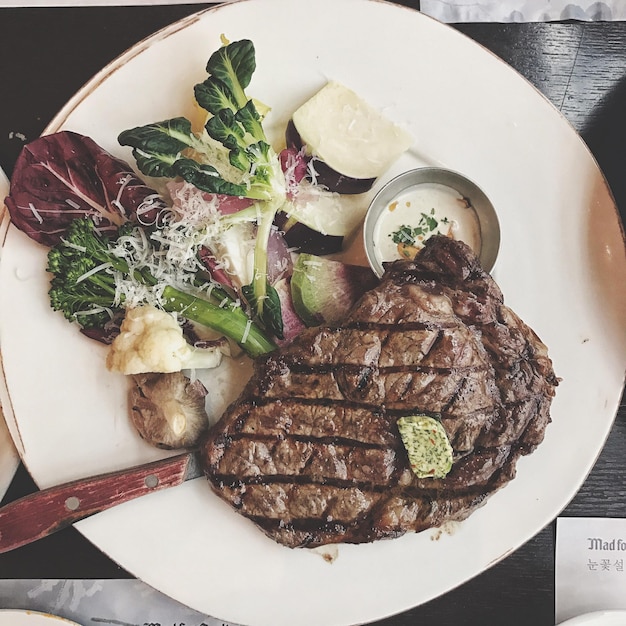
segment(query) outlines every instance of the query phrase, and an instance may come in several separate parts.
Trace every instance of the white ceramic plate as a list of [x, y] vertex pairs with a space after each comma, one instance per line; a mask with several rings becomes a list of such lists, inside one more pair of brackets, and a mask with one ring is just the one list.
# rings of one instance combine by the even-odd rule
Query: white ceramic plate
[[0, 626], [81, 626], [74, 622], [55, 616], [49, 614], [25, 610], [0, 610]]
[[[67, 128], [89, 135], [118, 156], [130, 156], [115, 143], [121, 129], [192, 112], [192, 85], [203, 79], [206, 60], [220, 44], [220, 37], [253, 39], [257, 52], [257, 69], [248, 93], [272, 106], [268, 131], [279, 139], [291, 112], [331, 77], [346, 84], [414, 134], [415, 146], [387, 176], [420, 165], [445, 166], [465, 174], [484, 190], [497, 208], [502, 228], [501, 252], [494, 272], [508, 302], [546, 341], [562, 382], [553, 406], [553, 419], [542, 447], [518, 464], [518, 477], [461, 525], [369, 545], [341, 546], [332, 564], [315, 552], [279, 547], [212, 494], [203, 479], [129, 503], [77, 524], [80, 531], [114, 560], [147, 583], [199, 611], [235, 623], [261, 625], [346, 625], [376, 620], [427, 601], [470, 579], [514, 551], [553, 519], [577, 492], [602, 448], [619, 404], [626, 360], [626, 295], [626, 255], [615, 206], [602, 174], [578, 134], [533, 87], [493, 55], [458, 32], [412, 10], [376, 0], [267, 0], [244, 0], [194, 15], [143, 41], [95, 77], [60, 112], [47, 131]], [[0, 272], [3, 293], [0, 321], [4, 375], [10, 395], [11, 429], [30, 472], [41, 487], [146, 461], [160, 455], [137, 437], [127, 421], [124, 380], [104, 371], [104, 349], [87, 340], [48, 307], [45, 251], [11, 227], [5, 242]], [[25, 310], [33, 321], [24, 333]]]
[[605, 611], [596, 611], [572, 618], [560, 623], [560, 626], [626, 626], [626, 611], [618, 610], [607, 610]]
[[[19, 457], [11, 438], [10, 434], [6, 425], [1, 404], [0, 406], [0, 501], [3, 498], [11, 482], [19, 463]], [[9, 182], [3, 170], [0, 167], [0, 206], [3, 205], [4, 199], [9, 192]]]

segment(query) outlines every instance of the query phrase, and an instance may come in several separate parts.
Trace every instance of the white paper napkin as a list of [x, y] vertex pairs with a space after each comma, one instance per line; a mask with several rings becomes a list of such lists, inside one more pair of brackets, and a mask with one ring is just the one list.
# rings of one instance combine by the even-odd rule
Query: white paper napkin
[[601, 611], [622, 610], [620, 624], [626, 624], [626, 523], [626, 519], [616, 518], [579, 518], [559, 517], [557, 521], [556, 539], [555, 610], [557, 624], [575, 617]]
[[[1, 405], [0, 407], [0, 500], [2, 500], [19, 464], [19, 456], [14, 446], [3, 416]], [[0, 208], [4, 208], [4, 199], [8, 193], [9, 189], [9, 181], [1, 168], [0, 170]], [[0, 217], [3, 211], [0, 210]]]
[[563, 20], [602, 21], [626, 20], [626, 2], [622, 0], [606, 0], [602, 1], [592, 0], [534, 0], [421, 0], [420, 5], [421, 11], [445, 23], [480, 22], [542, 22]]

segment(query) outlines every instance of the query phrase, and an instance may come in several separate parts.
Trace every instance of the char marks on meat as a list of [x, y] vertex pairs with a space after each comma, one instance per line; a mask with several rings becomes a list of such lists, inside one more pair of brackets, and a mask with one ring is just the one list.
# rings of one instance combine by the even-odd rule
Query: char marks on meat
[[[379, 285], [364, 295], [341, 326], [309, 328], [290, 345], [257, 360], [252, 379], [211, 432], [202, 448], [207, 476], [214, 491], [278, 542], [291, 547], [312, 546], [338, 542], [361, 543], [440, 526], [444, 521], [464, 519], [514, 476], [517, 458], [533, 451], [543, 438], [557, 381], [544, 343], [503, 302], [502, 293], [467, 245], [441, 236], [431, 238], [416, 260], [390, 263]], [[444, 479], [419, 479], [412, 472], [395, 423], [400, 416], [426, 413], [440, 418], [454, 450], [454, 467]]]

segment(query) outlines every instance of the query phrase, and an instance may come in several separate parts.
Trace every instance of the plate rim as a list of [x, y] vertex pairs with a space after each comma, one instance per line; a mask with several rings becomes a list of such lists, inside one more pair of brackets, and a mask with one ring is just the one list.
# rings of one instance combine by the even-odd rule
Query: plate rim
[[[5, 617], [13, 618], [16, 617], [25, 617], [28, 622], [32, 616], [35, 619], [31, 621], [35, 621], [39, 623], [43, 621], [56, 623], [60, 626], [65, 623], [68, 626], [81, 626], [78, 623], [63, 617], [46, 612], [37, 610], [25, 609], [8, 609], [0, 608], [0, 626], [2, 625], [3, 619]], [[6, 626], [19, 626], [10, 621], [5, 622]]]
[[[68, 117], [99, 83], [103, 81], [122, 64], [131, 60], [162, 38], [171, 36], [179, 30], [183, 30], [208, 13], [226, 8], [241, 3], [257, 3], [261, 0], [238, 0], [227, 5], [209, 7], [168, 25], [137, 43], [108, 64], [81, 87], [67, 102], [48, 125], [44, 133], [51, 132], [64, 124]], [[524, 539], [520, 540], [518, 544], [489, 563], [487, 567], [491, 567], [517, 549], [542, 529], [537, 529]], [[562, 113], [552, 106], [545, 96], [524, 77], [509, 66], [506, 66], [520, 77], [558, 113], [561, 118], [567, 122]], [[378, 0], [356, 0], [360, 2], [387, 4], [396, 8], [412, 11], [410, 8]], [[586, 148], [587, 153], [594, 161], [598, 170], [602, 174], [607, 190], [612, 194], [609, 186], [591, 152]], [[612, 420], [606, 426], [604, 442], [608, 436], [616, 416], [614, 411]], [[480, 46], [469, 37], [457, 31], [453, 31], [474, 44]], [[584, 143], [577, 132], [570, 126], [572, 130], [585, 149]], [[465, 584], [466, 579], [448, 588], [444, 593], [461, 584]], [[504, 64], [495, 54], [481, 46], [485, 50], [492, 56]], [[573, 491], [570, 498], [580, 489], [582, 482]], [[411, 604], [399, 610], [404, 610], [416, 605]], [[617, 214], [617, 208], [613, 199], [613, 207]], [[592, 465], [588, 469], [587, 474], [591, 471]], [[480, 574], [486, 568], [474, 574]], [[422, 16], [426, 19], [433, 19], [426, 16]], [[135, 53], [129, 56], [130, 51]], [[598, 456], [602, 448], [597, 452]]]
[[615, 624], [612, 618], [622, 618], [621, 624], [626, 623], [626, 610], [622, 609], [606, 609], [602, 610], [596, 610], [592, 611], [572, 617], [560, 622], [558, 626], [577, 626], [596, 625], [601, 626], [606, 623], [609, 626]]

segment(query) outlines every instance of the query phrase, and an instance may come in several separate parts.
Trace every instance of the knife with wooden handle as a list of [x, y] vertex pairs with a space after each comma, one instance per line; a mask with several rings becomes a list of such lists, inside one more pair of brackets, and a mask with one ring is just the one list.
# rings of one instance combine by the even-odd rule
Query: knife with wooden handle
[[156, 491], [177, 486], [188, 480], [201, 476], [203, 472], [198, 451], [192, 451], [162, 460], [152, 462], [126, 469], [77, 480], [39, 491], [21, 498], [0, 508], [0, 553], [4, 553], [47, 536], [73, 523], [114, 506]]

